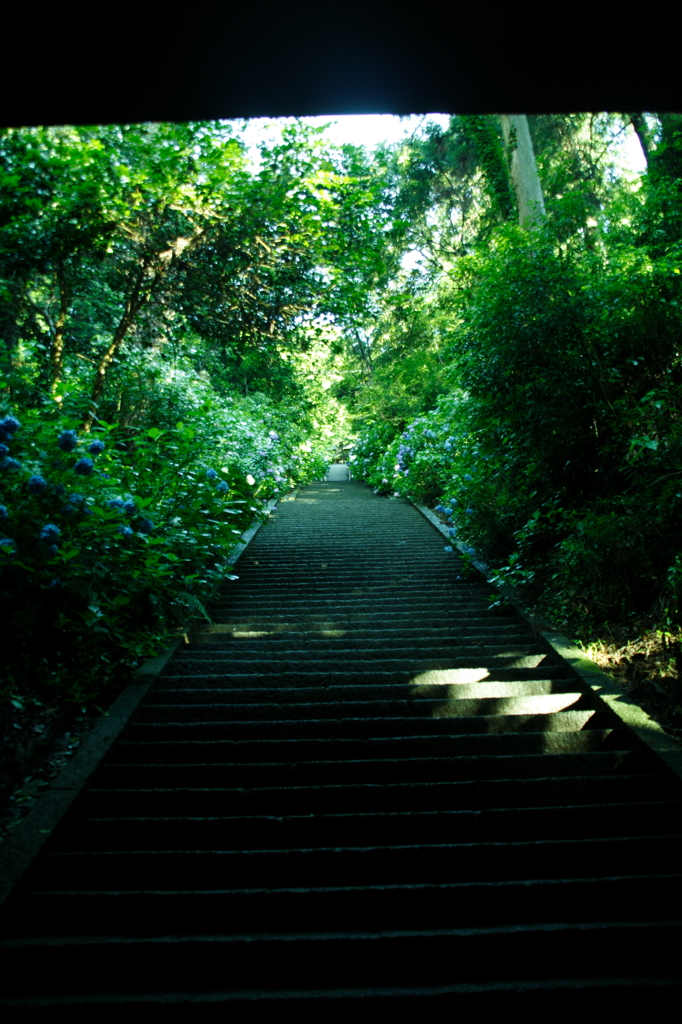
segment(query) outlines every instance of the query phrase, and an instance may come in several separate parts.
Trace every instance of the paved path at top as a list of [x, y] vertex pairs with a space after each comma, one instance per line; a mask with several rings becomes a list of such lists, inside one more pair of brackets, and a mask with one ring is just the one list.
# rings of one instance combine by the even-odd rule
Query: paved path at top
[[214, 621], [180, 650], [8, 903], [4, 918], [4, 988], [17, 1003], [88, 1008], [114, 1002], [244, 1009], [265, 998], [310, 1006], [310, 1000], [347, 1000], [447, 1002], [448, 1007], [510, 1009], [512, 998], [542, 1010], [549, 994], [579, 1008], [606, 991], [612, 1010], [679, 983], [680, 783], [579, 684], [566, 665], [539, 645], [526, 621], [490, 612], [490, 587], [444, 549], [443, 538], [406, 501], [381, 498], [334, 466], [328, 481], [303, 488], [295, 500], [284, 500], [238, 562], [239, 580], [228, 585], [212, 612]]

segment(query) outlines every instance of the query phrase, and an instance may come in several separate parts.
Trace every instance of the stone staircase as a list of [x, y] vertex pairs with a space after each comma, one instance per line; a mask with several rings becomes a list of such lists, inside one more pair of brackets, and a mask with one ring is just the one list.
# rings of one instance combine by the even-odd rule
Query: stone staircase
[[188, 1006], [205, 1013], [250, 1012], [256, 1002], [282, 1001], [297, 1006], [424, 1004], [463, 1008], [546, 1007], [548, 996], [579, 1007], [603, 994], [618, 1010], [680, 986], [681, 783], [517, 617], [490, 612], [490, 587], [445, 549], [439, 533], [407, 502], [379, 498], [340, 470], [285, 502], [250, 544], [209, 625], [176, 655], [2, 910], [2, 1005], [90, 1012], [96, 1006]]

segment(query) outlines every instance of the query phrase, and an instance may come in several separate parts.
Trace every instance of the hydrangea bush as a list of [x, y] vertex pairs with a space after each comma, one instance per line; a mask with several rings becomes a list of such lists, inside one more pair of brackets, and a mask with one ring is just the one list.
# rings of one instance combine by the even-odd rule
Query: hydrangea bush
[[295, 427], [283, 428], [272, 410], [256, 404], [230, 413], [201, 407], [190, 421], [168, 429], [134, 431], [99, 421], [91, 433], [81, 433], [77, 422], [39, 411], [22, 412], [21, 422], [10, 413], [0, 418], [0, 432], [6, 452], [0, 456], [0, 610], [6, 635], [2, 697], [8, 699], [29, 687], [55, 686], [79, 703], [97, 694], [107, 682], [154, 652], [194, 614], [205, 614], [205, 605], [222, 581], [234, 577], [227, 559], [241, 532], [262, 512], [268, 499], [326, 470], [319, 447], [302, 440]]

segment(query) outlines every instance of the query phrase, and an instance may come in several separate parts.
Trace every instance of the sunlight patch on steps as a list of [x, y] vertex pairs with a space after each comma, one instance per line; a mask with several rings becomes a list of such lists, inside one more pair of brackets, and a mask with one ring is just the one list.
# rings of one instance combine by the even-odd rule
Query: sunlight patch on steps
[[458, 668], [460, 669], [430, 670], [420, 673], [412, 680], [410, 685], [414, 686], [417, 693], [430, 691], [432, 686], [455, 686], [479, 682], [489, 676], [489, 670], [485, 668]]
[[230, 637], [237, 639], [251, 639], [277, 635], [289, 632], [307, 632], [330, 638], [342, 638], [347, 635], [348, 630], [338, 628], [335, 623], [317, 623], [296, 622], [292, 623], [274, 623], [270, 628], [261, 630], [237, 627], [233, 624], [225, 624], [215, 623], [202, 629], [203, 630], [192, 638], [194, 643], [205, 643]]
[[[420, 673], [410, 682], [415, 694], [423, 698], [438, 698], [438, 703], [431, 711], [432, 718], [482, 716], [488, 717], [504, 716], [507, 732], [514, 718], [518, 715], [519, 727], [523, 728], [528, 716], [537, 716], [539, 731], [545, 731], [541, 724], [547, 717], [575, 708], [582, 695], [579, 691], [534, 693], [519, 692], [523, 683], [491, 680], [489, 670], [485, 668], [461, 668], [459, 669], [431, 670]], [[585, 727], [594, 715], [593, 709], [582, 709], [582, 720], [564, 724], [571, 732]]]
[[[579, 701], [582, 695], [580, 692], [568, 692], [536, 695], [523, 695], [516, 697], [494, 697], [462, 698], [452, 694], [450, 700], [438, 705], [432, 712], [432, 717], [451, 717], [466, 716], [472, 714], [468, 707], [460, 708], [464, 704], [478, 703], [476, 714], [495, 715], [538, 715], [553, 714], [570, 709]], [[589, 709], [584, 712], [587, 720], [595, 713]]]

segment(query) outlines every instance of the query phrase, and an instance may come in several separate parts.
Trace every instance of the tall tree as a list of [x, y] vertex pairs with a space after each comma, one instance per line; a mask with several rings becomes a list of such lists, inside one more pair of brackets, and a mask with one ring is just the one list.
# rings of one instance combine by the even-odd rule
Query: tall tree
[[545, 221], [546, 215], [544, 200], [526, 114], [516, 114], [512, 115], [502, 114], [500, 118], [510, 165], [511, 176], [517, 200], [519, 223], [524, 228], [537, 227]]

